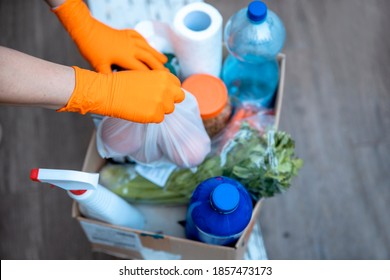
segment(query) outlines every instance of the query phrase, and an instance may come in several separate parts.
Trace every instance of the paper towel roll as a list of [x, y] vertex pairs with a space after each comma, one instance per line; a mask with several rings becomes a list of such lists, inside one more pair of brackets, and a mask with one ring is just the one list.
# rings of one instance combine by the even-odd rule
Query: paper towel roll
[[198, 2], [187, 5], [180, 9], [175, 16], [172, 28], [173, 32], [171, 40], [175, 51], [175, 54], [179, 61], [183, 80], [192, 74], [201, 73], [205, 73], [216, 76], [220, 75], [222, 60], [222, 15], [212, 6], [202, 2]]

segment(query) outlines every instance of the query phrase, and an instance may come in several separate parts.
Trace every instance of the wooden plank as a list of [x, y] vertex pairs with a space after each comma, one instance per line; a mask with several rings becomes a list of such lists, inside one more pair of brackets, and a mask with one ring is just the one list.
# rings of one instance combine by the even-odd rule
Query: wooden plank
[[284, 51], [287, 55], [286, 86], [280, 128], [289, 131], [296, 140], [298, 154], [305, 159], [305, 166], [289, 192], [266, 201], [261, 221], [267, 251], [271, 259], [388, 259], [390, 242], [387, 237], [390, 226], [390, 220], [385, 213], [389, 213], [389, 174], [385, 171], [390, 165], [389, 155], [390, 129], [389, 121], [390, 87], [387, 77], [389, 70], [389, 40], [384, 29], [390, 22], [383, 11], [390, 8], [387, 1], [371, 1], [369, 5], [364, 1], [343, 1], [335, 2], [329, 1], [281, 1], [276, 3], [275, 9], [284, 20], [287, 28], [288, 40]]
[[[38, 167], [80, 169], [93, 126], [90, 118], [68, 113], [60, 114], [50, 110], [0, 106], [0, 123], [3, 134], [0, 144], [0, 237], [0, 255], [2, 259], [85, 259], [96, 258], [91, 252], [90, 246], [78, 224], [70, 217], [71, 201], [64, 191], [51, 189], [46, 185], [30, 182], [29, 177], [30, 168]], [[88, 67], [87, 63], [82, 59], [77, 49], [54, 15], [43, 1], [0, 1], [0, 44], [39, 57], [59, 63]]]

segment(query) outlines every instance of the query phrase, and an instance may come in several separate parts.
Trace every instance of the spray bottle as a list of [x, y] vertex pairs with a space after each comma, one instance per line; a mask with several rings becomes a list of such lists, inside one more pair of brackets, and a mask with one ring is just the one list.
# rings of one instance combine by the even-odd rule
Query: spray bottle
[[140, 212], [120, 197], [99, 184], [98, 185], [99, 173], [89, 173], [77, 171], [53, 169], [32, 169], [30, 175], [31, 180], [39, 182], [48, 183], [66, 190], [69, 196], [79, 203], [80, 211], [86, 217], [98, 220], [115, 225], [139, 229], [143, 229], [144, 225], [144, 218]]

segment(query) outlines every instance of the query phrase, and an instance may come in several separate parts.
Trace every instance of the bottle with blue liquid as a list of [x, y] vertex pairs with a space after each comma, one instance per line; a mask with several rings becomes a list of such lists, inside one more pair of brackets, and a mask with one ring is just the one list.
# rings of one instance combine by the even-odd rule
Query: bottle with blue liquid
[[197, 186], [191, 198], [186, 217], [186, 238], [216, 245], [228, 245], [238, 240], [241, 235], [249, 223], [251, 219], [253, 207], [251, 198], [246, 189], [238, 182], [226, 177], [220, 176], [207, 179]]
[[279, 79], [279, 66], [277, 60], [277, 55], [283, 47], [285, 39], [285, 29], [283, 24], [279, 17], [272, 11], [267, 8], [266, 4], [260, 1], [252, 1], [248, 7], [240, 10], [229, 19], [225, 27], [224, 38], [229, 54], [224, 63], [222, 71], [222, 77], [228, 89], [229, 94], [234, 102], [249, 103], [256, 104], [263, 107], [272, 108], [274, 104], [274, 98]]

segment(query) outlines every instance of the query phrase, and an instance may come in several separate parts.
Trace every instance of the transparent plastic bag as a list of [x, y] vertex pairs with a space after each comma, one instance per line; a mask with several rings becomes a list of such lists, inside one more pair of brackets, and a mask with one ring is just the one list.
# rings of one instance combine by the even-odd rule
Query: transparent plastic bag
[[107, 117], [102, 120], [97, 129], [97, 146], [99, 154], [104, 158], [108, 158], [126, 156], [138, 163], [152, 165], [156, 165], [165, 162], [170, 162], [175, 164], [180, 167], [189, 168], [199, 165], [205, 158], [210, 151], [211, 147], [211, 141], [204, 127], [199, 111], [197, 102], [195, 98], [192, 94], [185, 92], [185, 99], [180, 103], [175, 105], [175, 110], [172, 114], [166, 115], [163, 122], [159, 124], [141, 124], [114, 118]]

